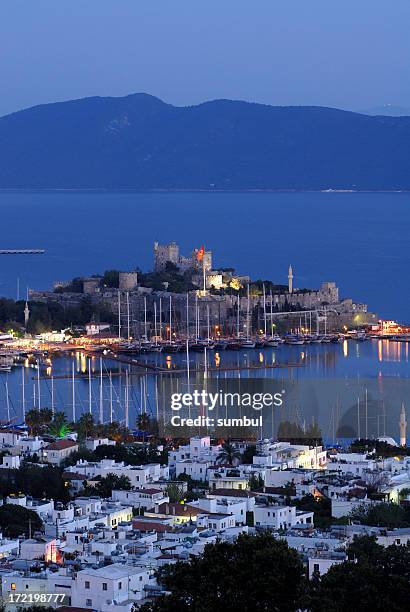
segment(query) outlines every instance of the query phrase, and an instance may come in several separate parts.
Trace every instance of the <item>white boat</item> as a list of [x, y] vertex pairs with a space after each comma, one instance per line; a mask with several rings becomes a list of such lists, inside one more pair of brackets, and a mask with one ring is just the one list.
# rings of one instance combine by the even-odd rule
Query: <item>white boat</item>
[[266, 339], [266, 341], [265, 345], [269, 347], [276, 347], [284, 343], [283, 339], [277, 334], [275, 334], [270, 337]]
[[249, 339], [245, 339], [245, 340], [240, 341], [240, 344], [241, 348], [255, 348], [256, 344], [255, 341], [253, 341]]

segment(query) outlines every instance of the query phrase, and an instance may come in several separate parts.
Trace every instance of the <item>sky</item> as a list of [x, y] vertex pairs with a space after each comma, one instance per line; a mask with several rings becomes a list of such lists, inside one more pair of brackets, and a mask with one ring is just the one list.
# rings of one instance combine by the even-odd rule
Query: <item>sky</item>
[[175, 105], [189, 105], [216, 98], [240, 99], [275, 105], [318, 105], [360, 110], [391, 104], [410, 108], [409, 62], [410, 58], [410, 0], [28, 0], [0, 0], [0, 116], [35, 104], [92, 96], [120, 96], [136, 92], [147, 92]]

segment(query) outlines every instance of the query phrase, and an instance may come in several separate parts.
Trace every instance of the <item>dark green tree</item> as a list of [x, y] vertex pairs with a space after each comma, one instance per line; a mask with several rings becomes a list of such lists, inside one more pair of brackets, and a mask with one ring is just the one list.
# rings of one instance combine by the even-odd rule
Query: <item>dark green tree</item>
[[143, 612], [219, 612], [223, 611], [230, 612], [265, 612], [269, 611], [290, 612], [301, 609], [307, 590], [307, 582], [303, 565], [297, 552], [289, 548], [285, 542], [276, 540], [269, 533], [264, 532], [254, 536], [240, 535], [236, 543], [220, 542], [206, 546], [203, 556], [192, 557], [190, 561], [164, 566], [159, 573], [159, 580], [170, 594], [142, 608]]

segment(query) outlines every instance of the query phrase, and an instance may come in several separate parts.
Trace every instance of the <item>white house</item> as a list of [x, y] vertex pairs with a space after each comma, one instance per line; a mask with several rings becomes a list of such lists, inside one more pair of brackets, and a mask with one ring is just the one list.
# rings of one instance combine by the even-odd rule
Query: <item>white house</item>
[[275, 529], [284, 529], [298, 525], [313, 525], [313, 512], [309, 512], [297, 511], [295, 506], [268, 505], [258, 504], [254, 508], [254, 523], [255, 527], [265, 527]]
[[39, 537], [30, 538], [22, 541], [20, 549], [20, 558], [28, 560], [41, 559], [50, 562], [56, 563], [58, 558], [58, 551], [60, 543], [57, 539], [44, 536], [37, 536]]
[[72, 591], [71, 606], [78, 608], [86, 608], [106, 612], [110, 612], [114, 609], [123, 612], [131, 612], [133, 605], [144, 597], [144, 586], [150, 582], [150, 574], [149, 570], [116, 563], [96, 569], [89, 568], [78, 572]]
[[235, 516], [233, 515], [222, 513], [210, 513], [210, 514], [197, 515], [197, 526], [202, 528], [211, 529], [215, 530], [219, 532], [231, 528], [235, 527]]
[[190, 502], [190, 506], [196, 507], [212, 514], [222, 514], [233, 515], [235, 520], [235, 524], [245, 524], [246, 520], [247, 504], [246, 500], [238, 499], [216, 498], [208, 497], [206, 498], [201, 498], [196, 501]]
[[345, 552], [325, 551], [321, 551], [316, 553], [308, 558], [308, 575], [310, 580], [315, 572], [321, 576], [321, 575], [325, 574], [333, 565], [344, 563], [347, 559], [347, 555]]
[[54, 465], [60, 465], [62, 461], [72, 454], [74, 452], [78, 451], [78, 445], [75, 441], [68, 439], [62, 439], [54, 442], [44, 447], [42, 451], [43, 456], [43, 460]]
[[81, 460], [74, 466], [69, 466], [66, 471], [69, 472], [74, 472], [80, 475], [83, 475], [89, 480], [98, 476], [105, 477], [109, 474], [113, 474], [119, 477], [124, 476], [129, 479], [132, 487], [139, 488], [145, 485], [153, 483], [160, 479], [169, 479], [169, 467], [154, 463], [138, 466], [129, 465], [122, 462], [116, 462], [111, 459], [104, 459], [99, 462], [88, 462]]
[[17, 539], [13, 539], [3, 538], [3, 536], [0, 532], [0, 559], [6, 558], [12, 555], [18, 556], [19, 552], [20, 545], [20, 541]]
[[146, 510], [152, 510], [155, 506], [169, 501], [169, 497], [160, 489], [152, 488], [146, 488], [142, 489], [136, 489], [128, 491], [126, 490], [113, 490], [112, 493], [111, 500], [132, 505], [133, 508], [143, 508]]

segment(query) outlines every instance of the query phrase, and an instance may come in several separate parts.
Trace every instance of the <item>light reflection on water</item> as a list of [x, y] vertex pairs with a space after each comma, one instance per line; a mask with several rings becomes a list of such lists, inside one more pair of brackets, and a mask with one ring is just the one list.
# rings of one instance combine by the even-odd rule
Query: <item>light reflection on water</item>
[[[386, 379], [409, 379], [409, 357], [408, 344], [387, 340], [373, 340], [364, 342], [346, 341], [337, 344], [293, 346], [284, 345], [276, 348], [250, 349], [235, 351], [206, 351], [208, 377], [239, 378], [257, 378], [299, 381], [307, 378], [318, 379], [377, 379], [381, 386]], [[0, 413], [5, 420], [7, 407], [6, 390], [6, 379], [9, 392], [10, 411], [15, 423], [22, 421], [22, 372], [24, 373], [25, 407], [26, 411], [38, 404], [38, 389], [40, 388], [40, 407], [51, 407], [51, 375], [53, 379], [54, 410], [64, 410], [71, 418], [72, 386], [72, 366], [74, 362], [75, 378], [76, 415], [89, 411], [89, 374], [91, 378], [91, 410], [97, 420], [99, 412], [100, 384], [100, 355], [89, 356], [79, 351], [69, 356], [45, 359], [41, 368], [39, 382], [37, 370], [29, 366], [27, 359], [22, 366], [14, 368], [11, 373], [0, 373]], [[129, 404], [130, 424], [134, 426], [136, 414], [147, 406], [147, 410], [155, 414], [160, 408], [158, 404], [158, 389], [160, 378], [173, 376], [182, 390], [187, 387], [186, 366], [186, 352], [169, 354], [155, 353], [136, 356], [139, 361], [164, 368], [171, 373], [155, 375], [149, 369], [143, 376], [134, 368], [129, 375]], [[114, 420], [123, 420], [125, 404], [125, 372], [130, 366], [103, 356], [102, 360], [103, 366], [103, 409], [106, 420], [110, 411], [110, 396], [112, 396]], [[191, 385], [195, 377], [196, 368], [203, 370], [205, 363], [205, 353], [190, 352]], [[110, 371], [112, 375], [112, 388], [110, 388]], [[285, 367], [264, 367], [277, 365]]]

